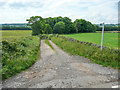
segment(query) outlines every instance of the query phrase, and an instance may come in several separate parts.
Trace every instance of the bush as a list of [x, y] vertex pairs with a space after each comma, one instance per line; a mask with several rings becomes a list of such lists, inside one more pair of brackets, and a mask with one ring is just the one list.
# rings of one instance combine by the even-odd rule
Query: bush
[[51, 39], [53, 36], [53, 34], [40, 34], [37, 36], [41, 39]]
[[40, 44], [40, 39], [38, 37], [34, 36], [33, 37], [29, 36], [30, 37], [27, 37], [17, 41], [10, 41], [12, 42], [6, 41], [2, 41], [2, 78], [3, 80], [8, 78], [22, 71], [23, 70], [27, 69], [29, 67], [33, 64], [34, 64], [37, 59], [38, 59], [39, 55], [38, 52], [39, 54]]

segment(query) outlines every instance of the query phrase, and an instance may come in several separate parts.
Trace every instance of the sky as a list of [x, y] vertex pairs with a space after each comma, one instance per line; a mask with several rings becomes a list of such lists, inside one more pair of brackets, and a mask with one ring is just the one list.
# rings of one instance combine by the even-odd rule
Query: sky
[[94, 24], [98, 24], [103, 22], [107, 24], [107, 23], [110, 24], [112, 23], [117, 24], [118, 22], [118, 3], [120, 0], [0, 0], [0, 22], [1, 24], [6, 23], [27, 23], [26, 20], [27, 19], [28, 19], [32, 16], [42, 16], [43, 18], [52, 17], [62, 16], [63, 17], [69, 17], [73, 21], [76, 19], [84, 19], [93, 23]]

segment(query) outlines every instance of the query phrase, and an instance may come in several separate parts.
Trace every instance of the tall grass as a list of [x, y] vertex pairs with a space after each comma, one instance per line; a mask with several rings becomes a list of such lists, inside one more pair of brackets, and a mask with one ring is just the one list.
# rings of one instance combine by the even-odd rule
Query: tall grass
[[15, 75], [20, 72], [26, 69], [31, 66], [31, 65], [35, 63], [35, 61], [39, 58], [40, 46], [40, 41], [39, 37], [35, 36], [29, 36], [15, 41], [14, 40], [9, 42], [9, 41], [4, 40], [3, 42], [2, 40], [2, 78], [3, 80], [8, 78], [14, 75]]
[[112, 67], [118, 69], [120, 69], [120, 62], [118, 56], [118, 51], [113, 49], [108, 49], [110, 48], [103, 49], [103, 51], [100, 50], [100, 48], [84, 43], [80, 43], [79, 41], [70, 41], [69, 39], [60, 37], [55, 37], [55, 36], [51, 38], [52, 41], [61, 48], [65, 51], [71, 54], [72, 55], [78, 55], [83, 56], [90, 59], [92, 61], [96, 63], [100, 64], [104, 66]]
[[45, 43], [48, 45], [54, 50], [53, 46], [51, 44], [48, 40], [49, 39], [45, 39]]
[[[2, 40], [9, 40], [18, 39], [22, 37], [31, 36], [32, 32], [32, 30], [0, 30], [0, 34], [2, 34]], [[0, 39], [0, 41], [1, 41], [1, 40]]]

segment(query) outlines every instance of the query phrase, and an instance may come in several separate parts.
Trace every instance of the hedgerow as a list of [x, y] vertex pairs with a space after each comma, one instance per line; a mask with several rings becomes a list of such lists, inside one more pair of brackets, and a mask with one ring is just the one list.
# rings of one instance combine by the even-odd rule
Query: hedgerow
[[26, 69], [31, 66], [31, 65], [35, 63], [35, 62], [38, 58], [39, 57], [40, 45], [40, 41], [39, 37], [35, 36], [31, 36], [18, 40], [10, 41], [4, 40], [6, 41], [2, 41], [2, 78], [3, 80], [8, 78]]

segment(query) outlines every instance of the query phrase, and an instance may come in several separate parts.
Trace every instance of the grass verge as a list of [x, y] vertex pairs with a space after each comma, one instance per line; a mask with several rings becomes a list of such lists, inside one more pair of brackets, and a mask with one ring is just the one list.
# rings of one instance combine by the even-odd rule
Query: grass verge
[[20, 72], [28, 68], [35, 63], [38, 58], [39, 58], [40, 48], [40, 38], [36, 36], [28, 36], [28, 37], [17, 40], [11, 41], [10, 42], [5, 40], [6, 41], [2, 41], [2, 80], [3, 80], [15, 75]]
[[[77, 34], [72, 34], [60, 35], [62, 36], [72, 38], [76, 40], [83, 41], [84, 42], [95, 43], [93, 44], [101, 45], [101, 39], [102, 33], [79, 33]], [[118, 49], [118, 42], [120, 39], [118, 36], [119, 33], [104, 33], [103, 46], [113, 49]]]
[[48, 45], [54, 50], [53, 46], [51, 44], [48, 40], [49, 39], [45, 39], [45, 43]]
[[118, 52], [117, 50], [109, 49], [103, 49], [103, 51], [100, 50], [100, 48], [93, 46], [90, 45], [85, 43], [86, 44], [82, 43], [78, 42], [80, 41], [71, 41], [65, 38], [59, 37], [54, 36], [54, 37], [51, 38], [52, 41], [62, 49], [67, 52], [73, 55], [78, 55], [83, 56], [87, 58], [88, 58], [94, 62], [98, 64], [100, 64], [104, 66], [112, 67], [116, 69], [120, 69], [120, 62], [117, 60], [119, 60], [118, 56]]

